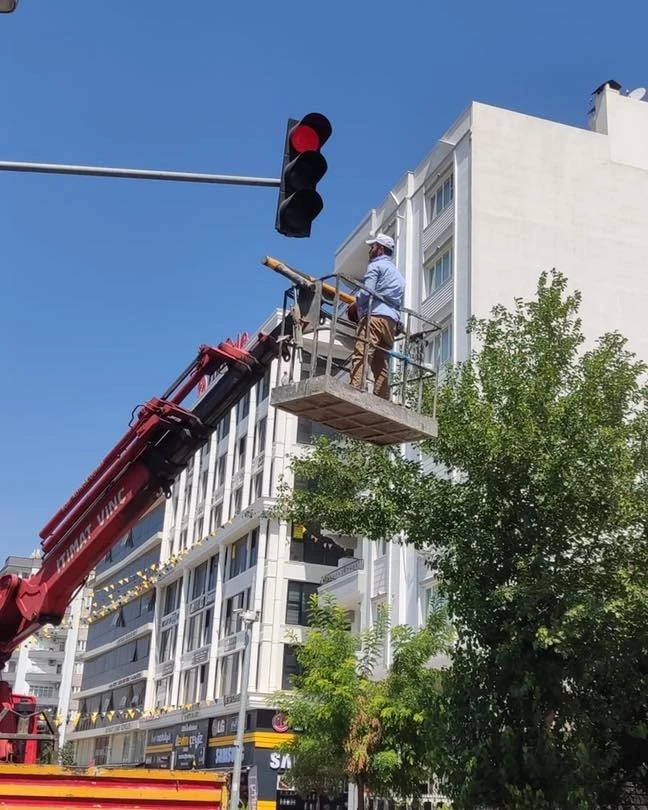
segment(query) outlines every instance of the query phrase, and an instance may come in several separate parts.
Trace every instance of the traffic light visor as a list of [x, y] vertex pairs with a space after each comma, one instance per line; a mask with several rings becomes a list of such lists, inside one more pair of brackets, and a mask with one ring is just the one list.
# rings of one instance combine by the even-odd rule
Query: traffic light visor
[[[293, 131], [293, 133], [300, 130], [304, 130], [300, 137], [307, 136], [308, 140], [312, 145], [308, 148], [312, 150], [321, 149], [332, 134], [332, 127], [327, 117], [320, 113], [309, 113], [301, 119]], [[292, 142], [292, 132], [291, 134], [291, 144], [295, 150], [301, 152], [308, 149], [300, 149]], [[310, 130], [311, 132], [307, 134], [305, 130]], [[314, 142], [316, 137], [317, 143]]]
[[314, 188], [317, 183], [325, 175], [327, 168], [327, 164], [326, 160], [320, 152], [310, 151], [299, 155], [286, 167], [285, 174], [286, 179], [292, 189], [296, 191], [308, 188]]
[[318, 192], [312, 189], [302, 189], [293, 194], [281, 204], [278, 213], [278, 220], [280, 224], [280, 232], [287, 232], [294, 236], [309, 237], [312, 220], [323, 210], [323, 201]]

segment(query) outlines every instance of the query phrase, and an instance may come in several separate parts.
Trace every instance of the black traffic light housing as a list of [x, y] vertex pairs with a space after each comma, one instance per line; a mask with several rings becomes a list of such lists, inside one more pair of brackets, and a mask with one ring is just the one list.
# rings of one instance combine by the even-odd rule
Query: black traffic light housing
[[320, 113], [310, 113], [299, 120], [289, 118], [287, 126], [276, 220], [276, 230], [288, 237], [310, 237], [312, 223], [323, 208], [322, 199], [315, 187], [327, 171], [327, 163], [320, 150], [332, 133], [332, 127], [328, 119]]

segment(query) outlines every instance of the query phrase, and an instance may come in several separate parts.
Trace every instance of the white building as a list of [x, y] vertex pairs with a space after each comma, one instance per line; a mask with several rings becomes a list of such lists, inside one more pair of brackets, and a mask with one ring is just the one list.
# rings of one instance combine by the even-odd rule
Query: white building
[[[257, 765], [259, 802], [274, 804], [277, 782], [276, 750], [285, 729], [277, 730], [272, 722], [271, 694], [287, 685], [296, 665], [292, 647], [305, 633], [308, 598], [348, 551], [324, 538], [300, 530], [270, 516], [282, 479], [290, 484], [290, 455], [310, 440], [317, 427], [270, 407], [270, 390], [282, 373], [276, 360], [264, 379], [223, 418], [210, 442], [181, 475], [166, 509], [161, 564], [166, 573], [158, 581], [155, 644], [150, 663], [144, 728], [149, 732], [145, 759], [150, 765], [183, 767], [189, 761], [223, 769], [232, 766], [233, 738], [241, 692], [245, 689], [249, 695], [244, 767]], [[241, 684], [243, 635], [238, 610], [257, 610], [260, 619], [252, 628], [250, 680]], [[276, 312], [259, 331], [270, 331], [281, 316]], [[187, 739], [198, 741], [188, 750]]]
[[[84, 618], [89, 608], [91, 589], [84, 587], [77, 594], [65, 613], [62, 623], [58, 627], [48, 626], [41, 628], [15, 650], [2, 673], [2, 679], [10, 683], [13, 693], [34, 695], [38, 700], [38, 707], [47, 710], [58, 725], [59, 731], [59, 743], [63, 744], [68, 720], [77, 709], [77, 695], [80, 688], [82, 665], [76, 661], [76, 655], [84, 649], [87, 630]], [[36, 554], [30, 557], [8, 556], [0, 574], [13, 573], [25, 578], [38, 571], [42, 562]]]
[[[571, 287], [583, 292], [582, 319], [588, 339], [618, 329], [641, 358], [648, 359], [648, 331], [645, 327], [648, 295], [646, 210], [648, 206], [648, 103], [623, 94], [615, 81], [596, 89], [588, 126], [574, 127], [472, 102], [415, 169], [405, 174], [384, 200], [363, 219], [336, 252], [336, 273], [361, 279], [367, 264], [366, 237], [382, 230], [396, 239], [395, 261], [407, 281], [406, 304], [442, 326], [429, 348], [429, 360], [436, 365], [465, 359], [472, 348], [465, 326], [470, 315], [487, 316], [494, 304], [512, 305], [514, 297], [533, 297], [540, 272], [556, 267], [567, 276]], [[363, 543], [361, 561], [353, 561], [322, 588], [359, 613], [365, 627], [379, 603], [390, 603], [393, 623], [419, 624], [424, 618], [434, 580], [414, 551], [403, 546]]]

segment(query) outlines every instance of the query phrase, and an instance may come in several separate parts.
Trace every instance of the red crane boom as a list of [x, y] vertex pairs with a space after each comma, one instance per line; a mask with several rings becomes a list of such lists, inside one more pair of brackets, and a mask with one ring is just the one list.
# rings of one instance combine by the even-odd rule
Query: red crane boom
[[[17, 646], [45, 623], [59, 624], [71, 599], [95, 566], [118, 541], [147, 511], [162, 491], [168, 493], [170, 486], [197, 450], [205, 444], [221, 419], [263, 377], [278, 353], [278, 340], [283, 328], [280, 323], [270, 334], [261, 335], [249, 352], [228, 340], [215, 347], [201, 346], [197, 357], [159, 398], [153, 398], [141, 408], [132, 426], [98, 467], [41, 531], [43, 555], [40, 570], [24, 580], [12, 573], [0, 578], [0, 670]], [[214, 383], [190, 411], [180, 404], [205, 375], [217, 375]]]

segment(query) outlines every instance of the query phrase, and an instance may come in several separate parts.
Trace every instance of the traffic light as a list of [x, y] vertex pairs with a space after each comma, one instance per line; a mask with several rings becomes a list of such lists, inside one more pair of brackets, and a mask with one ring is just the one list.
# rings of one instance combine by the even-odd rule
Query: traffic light
[[300, 120], [289, 119], [287, 127], [281, 176], [281, 182], [275, 227], [281, 234], [291, 237], [310, 237], [312, 222], [323, 209], [323, 201], [316, 189], [317, 184], [327, 171], [327, 163], [320, 150], [332, 133], [332, 128], [328, 119], [320, 113], [310, 113]]

